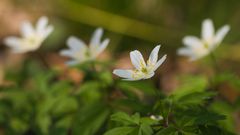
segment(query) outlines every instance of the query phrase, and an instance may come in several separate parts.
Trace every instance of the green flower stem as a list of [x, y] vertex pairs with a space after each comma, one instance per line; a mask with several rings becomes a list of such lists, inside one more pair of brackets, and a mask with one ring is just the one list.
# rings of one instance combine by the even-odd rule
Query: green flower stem
[[217, 74], [220, 73], [220, 69], [216, 58], [213, 52], [210, 53], [211, 60], [214, 70], [214, 74], [212, 78], [210, 78], [209, 82], [210, 80], [210, 87], [215, 90], [219, 89], [218, 88], [217, 84], [215, 84], [214, 79], [215, 79]]
[[92, 70], [95, 72], [97, 72], [95, 65], [95, 62], [93, 60], [91, 63]]
[[172, 111], [172, 101], [170, 99], [170, 103], [167, 116], [165, 120], [165, 126], [168, 127], [169, 125], [169, 117]]
[[39, 52], [38, 51], [30, 53], [31, 57], [32, 55], [34, 59], [35, 58], [37, 60], [39, 60], [46, 69], [50, 69], [50, 67], [46, 60], [42, 54]]
[[210, 55], [212, 64], [214, 68], [215, 72], [215, 74], [220, 72], [219, 66], [217, 62], [216, 58], [213, 52], [211, 52]]

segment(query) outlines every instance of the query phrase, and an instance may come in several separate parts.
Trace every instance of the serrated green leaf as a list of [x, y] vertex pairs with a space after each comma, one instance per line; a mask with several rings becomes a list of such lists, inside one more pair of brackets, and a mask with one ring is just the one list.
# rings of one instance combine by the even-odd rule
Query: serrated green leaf
[[130, 135], [131, 132], [135, 130], [135, 127], [119, 127], [112, 129], [106, 132], [104, 135]]
[[150, 126], [150, 125], [143, 123], [142, 125], [141, 123], [139, 130], [139, 134], [137, 135], [152, 135], [153, 133], [153, 131], [151, 127]]
[[156, 135], [177, 135], [178, 133], [176, 128], [174, 127], [170, 126], [168, 127], [163, 129], [156, 133]]
[[123, 112], [119, 112], [117, 113], [116, 113], [111, 116], [111, 120], [114, 121], [121, 123], [123, 125], [138, 125], [140, 121], [140, 117], [138, 113], [137, 115], [137, 113], [131, 116], [130, 116], [127, 114]]
[[28, 123], [27, 123], [22, 120], [18, 118], [11, 118], [9, 122], [10, 122], [10, 125], [13, 130], [19, 134], [25, 133], [23, 132], [26, 131], [29, 126]]
[[178, 98], [177, 101], [179, 104], [180, 105], [192, 105], [194, 104], [199, 105], [205, 103], [206, 101], [207, 100], [214, 96], [215, 95], [217, 95], [213, 92], [193, 92], [195, 93], [191, 93]]
[[88, 105], [81, 108], [80, 113], [79, 111], [74, 119], [73, 128], [73, 134], [79, 135], [77, 134], [86, 135], [92, 135], [96, 133], [106, 120], [108, 118], [109, 114], [109, 110], [105, 105], [100, 102], [95, 103], [89, 104]]
[[45, 114], [46, 115], [38, 115], [36, 119], [36, 122], [38, 126], [40, 129], [41, 133], [46, 134], [48, 134], [49, 130], [49, 128], [52, 122], [51, 121], [51, 117], [49, 115]]
[[172, 96], [173, 94], [175, 98], [178, 99], [186, 95], [196, 92], [202, 92], [206, 90], [208, 83], [208, 79], [203, 76], [183, 76], [179, 78], [180, 84], [181, 84], [177, 89], [172, 92]]

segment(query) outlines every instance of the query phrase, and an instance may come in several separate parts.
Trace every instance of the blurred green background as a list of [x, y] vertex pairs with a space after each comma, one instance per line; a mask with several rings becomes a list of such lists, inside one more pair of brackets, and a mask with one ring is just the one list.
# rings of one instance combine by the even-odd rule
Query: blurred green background
[[[33, 20], [42, 15], [46, 15], [50, 17], [55, 26], [55, 32], [49, 40], [54, 40], [45, 46], [46, 47], [53, 47], [53, 42], [56, 49], [63, 46], [67, 37], [70, 35], [76, 35], [87, 40], [91, 32], [97, 27], [103, 27], [107, 32], [106, 36], [111, 37], [111, 44], [109, 48], [116, 52], [119, 52], [127, 49], [146, 48], [145, 46], [153, 47], [157, 44], [162, 44], [164, 51], [175, 55], [175, 50], [182, 45], [181, 40], [185, 35], [200, 35], [201, 23], [203, 19], [211, 18], [217, 28], [225, 24], [229, 24], [232, 27], [230, 32], [224, 41], [229, 44], [234, 45], [238, 44], [238, 40], [240, 36], [239, 32], [240, 17], [239, 19], [240, 7], [239, 0], [122, 0], [120, 1], [104, 0], [34, 0], [2, 0], [1, 5], [2, 6], [1, 17], [4, 24], [0, 26], [3, 34], [12, 29], [10, 23], [15, 23], [16, 27], [20, 24], [17, 24], [22, 20], [29, 17]], [[18, 19], [15, 22], [14, 18]]]
[[[231, 74], [224, 74], [224, 79], [231, 78], [227, 80], [237, 80], [233, 82], [222, 83], [219, 89], [221, 95], [229, 104], [225, 105], [218, 102], [212, 107], [219, 109], [222, 114], [229, 115], [226, 128], [232, 131], [240, 130], [240, 124], [239, 111], [233, 110], [235, 104], [239, 104], [239, 82], [238, 77], [240, 73], [240, 26], [240, 0], [0, 0], [0, 42], [5, 37], [11, 35], [19, 35], [19, 26], [23, 20], [30, 20], [34, 23], [41, 16], [45, 15], [49, 17], [50, 24], [54, 25], [55, 29], [48, 39], [42, 45], [39, 52], [45, 55], [45, 59], [51, 67], [64, 68], [61, 72], [56, 75], [58, 79], [55, 78], [55, 73], [45, 73], [46, 69], [41, 69], [41, 66], [33, 60], [33, 64], [25, 62], [26, 55], [16, 55], [9, 53], [9, 49], [1, 42], [0, 59], [0, 81], [4, 80], [3, 70], [7, 71], [6, 76], [6, 80], [13, 80], [17, 82], [19, 87], [10, 90], [10, 102], [6, 101], [0, 103], [0, 112], [6, 113], [5, 108], [10, 108], [12, 114], [6, 115], [12, 120], [9, 125], [18, 132], [23, 132], [28, 135], [32, 133], [32, 129], [41, 129], [39, 135], [42, 132], [47, 133], [52, 121], [57, 126], [69, 127], [69, 119], [72, 119], [72, 113], [79, 109], [82, 113], [77, 113], [78, 116], [96, 108], [99, 109], [88, 116], [90, 117], [100, 110], [103, 122], [110, 114], [108, 108], [102, 111], [101, 103], [97, 101], [100, 105], [94, 104], [88, 108], [81, 109], [77, 103], [81, 100], [80, 105], [99, 97], [99, 93], [93, 93], [101, 88], [95, 88], [95, 82], [85, 83], [85, 90], [81, 86], [81, 90], [87, 91], [89, 85], [94, 91], [90, 93], [85, 93], [80, 97], [77, 93], [77, 98], [73, 97], [72, 89], [81, 84], [84, 74], [80, 71], [70, 70], [63, 66], [65, 59], [58, 54], [59, 50], [66, 47], [66, 40], [71, 34], [83, 39], [87, 44], [92, 33], [97, 27], [102, 27], [105, 31], [104, 36], [111, 39], [110, 43], [107, 49], [103, 54], [102, 59], [115, 60], [115, 65], [110, 68], [122, 67], [127, 68], [132, 67], [129, 58], [129, 52], [136, 49], [140, 50], [145, 57], [149, 54], [152, 48], [158, 44], [162, 45], [160, 55], [168, 54], [167, 61], [162, 65], [154, 79], [154, 85], [165, 93], [169, 93], [177, 89], [181, 89], [181, 85], [191, 90], [197, 88], [207, 89], [208, 81], [205, 76], [211, 76], [213, 73], [211, 65], [207, 57], [195, 62], [188, 62], [185, 57], [176, 56], [176, 50], [184, 45], [182, 43], [182, 38], [187, 35], [191, 35], [200, 36], [202, 21], [207, 18], [212, 19], [216, 29], [226, 24], [230, 25], [231, 29], [221, 45], [216, 50], [217, 63], [221, 66], [222, 71], [231, 71]], [[112, 81], [111, 74], [111, 70], [100, 74], [106, 84]], [[32, 124], [26, 123], [36, 114], [37, 124], [32, 127], [27, 127]], [[81, 130], [86, 128], [84, 123], [89, 119], [80, 119], [75, 126], [84, 125]], [[189, 78], [181, 80], [178, 75], [185, 75], [192, 74]], [[90, 124], [96, 124], [96, 131], [103, 133], [97, 129], [102, 125], [94, 122]], [[74, 85], [67, 83], [61, 78], [68, 78]], [[4, 132], [4, 125], [0, 127], [0, 134]], [[136, 109], [147, 112], [143, 106]], [[55, 83], [59, 78], [64, 82]], [[0, 92], [0, 98], [4, 97], [5, 95]], [[51, 131], [57, 134], [62, 130], [55, 129], [59, 132]], [[0, 120], [5, 121], [3, 115]], [[8, 85], [12, 82], [4, 82]], [[6, 88], [0, 90], [6, 92]], [[9, 104], [14, 106], [12, 110]], [[16, 119], [13, 118], [9, 116], [16, 116]], [[60, 125], [56, 124], [59, 119]], [[13, 73], [18, 70], [20, 73]], [[52, 92], [47, 92], [49, 88]], [[18, 91], [24, 89], [24, 92]], [[42, 110], [37, 114], [38, 110]]]

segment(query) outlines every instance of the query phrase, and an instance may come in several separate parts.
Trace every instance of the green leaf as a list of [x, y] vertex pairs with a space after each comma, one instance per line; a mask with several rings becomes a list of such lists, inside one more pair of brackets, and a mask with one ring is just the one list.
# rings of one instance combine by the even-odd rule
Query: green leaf
[[106, 132], [104, 135], [130, 135], [130, 133], [134, 131], [136, 128], [134, 127], [118, 127], [113, 129], [112, 129]]
[[13, 130], [19, 134], [21, 134], [25, 132], [29, 126], [28, 123], [27, 123], [22, 120], [18, 118], [11, 118], [9, 122], [10, 122], [10, 125]]
[[163, 129], [156, 133], [156, 135], [178, 135], [178, 132], [176, 128], [172, 126], [170, 126], [168, 127]]
[[149, 117], [142, 117], [140, 120], [140, 122], [145, 124], [152, 125], [158, 123], [158, 121], [154, 120]]
[[222, 134], [220, 129], [218, 127], [214, 126], [199, 126], [200, 132], [201, 130], [201, 135], [221, 135]]
[[123, 125], [138, 125], [140, 121], [140, 117], [138, 113], [134, 114], [135, 115], [130, 116], [127, 114], [123, 112], [120, 112], [116, 113], [111, 116], [111, 120], [114, 121], [121, 123]]
[[195, 124], [197, 125], [212, 124], [217, 124], [215, 123], [221, 120], [223, 120], [227, 117], [226, 116], [213, 112], [210, 111], [202, 107], [193, 107], [191, 108], [186, 109], [188, 110], [181, 112], [183, 113], [178, 114], [179, 116], [177, 117], [182, 117], [182, 115], [186, 115], [185, 116], [193, 119]]
[[76, 111], [78, 107], [78, 103], [77, 103], [76, 99], [75, 99], [71, 97], [61, 97], [63, 98], [58, 98], [60, 99], [56, 100], [54, 107], [53, 109], [52, 107], [52, 113], [53, 111], [54, 115], [61, 115], [65, 113], [69, 113], [69, 112], [71, 113]]
[[56, 122], [55, 126], [59, 128], [66, 128], [66, 129], [70, 127], [72, 123], [73, 119], [73, 116], [71, 115], [64, 115], [64, 117], [58, 121]]
[[121, 98], [123, 99], [118, 99], [114, 101], [113, 102], [115, 106], [119, 107], [123, 107], [127, 109], [132, 111], [133, 112], [138, 112], [143, 113], [145, 114], [150, 112], [148, 111], [152, 109], [152, 106], [153, 105], [144, 103], [142, 101], [126, 98]]
[[164, 119], [165, 118], [168, 117], [172, 110], [173, 104], [173, 102], [171, 98], [166, 98], [164, 99], [159, 101], [155, 104], [154, 109], [155, 112], [160, 113], [161, 117], [162, 115]]
[[[199, 115], [196, 119], [196, 121], [195, 119], [196, 124], [207, 124], [214, 123], [220, 120], [224, 120], [226, 117], [223, 115], [221, 115], [214, 113], [209, 112], [207, 113], [202, 112], [201, 115], [200, 113]], [[203, 113], [204, 113], [203, 115], [202, 113]]]
[[217, 101], [213, 103], [212, 103], [210, 107], [210, 109], [213, 111], [224, 115], [227, 116], [226, 119], [227, 120], [219, 121], [220, 126], [221, 125], [228, 130], [234, 132], [235, 130], [235, 123], [234, 125], [235, 117], [233, 115], [235, 111], [234, 107], [232, 105], [222, 101]]
[[89, 81], [87, 82], [86, 82], [80, 86], [80, 88], [74, 93], [78, 96], [79, 96], [80, 99], [79, 100], [84, 103], [87, 104], [91, 102], [95, 102], [99, 100], [101, 98], [102, 92], [99, 90], [101, 90], [100, 87], [100, 83], [97, 81]]
[[49, 128], [51, 124], [51, 117], [50, 116], [46, 114], [47, 115], [38, 115], [36, 119], [36, 122], [38, 126], [43, 134], [47, 134], [49, 132]]
[[195, 92], [193, 93], [192, 93], [185, 95], [181, 97], [178, 97], [180, 98], [176, 101], [180, 104], [178, 105], [191, 105], [196, 104], [196, 105], [200, 104], [198, 105], [205, 103], [205, 101], [209, 99], [215, 95], [217, 94], [213, 92]]
[[95, 134], [104, 123], [105, 122], [109, 115], [109, 110], [105, 105], [100, 102], [95, 103], [89, 104], [86, 106], [82, 106], [81, 110], [78, 112], [74, 120], [73, 127], [73, 134], [80, 135], [91, 135]]
[[156, 90], [156, 88], [152, 82], [144, 81], [145, 82], [141, 81], [133, 82], [119, 81], [121, 82], [118, 82], [117, 86], [122, 90], [126, 92], [128, 92], [126, 91], [134, 93], [138, 96], [142, 96], [138, 94], [144, 93], [145, 97], [146, 95], [149, 96], [155, 96], [156, 92], [157, 91], [159, 91], [159, 95], [160, 93], [160, 92], [157, 88]]
[[153, 133], [153, 131], [150, 125], [143, 123], [142, 125], [141, 123], [139, 130], [139, 134], [137, 135], [152, 135]]
[[103, 83], [107, 85], [109, 85], [113, 83], [112, 73], [108, 71], [104, 71], [99, 73], [98, 74], [99, 79], [103, 82], [101, 83]]
[[181, 86], [180, 86], [175, 90], [173, 91], [172, 95], [174, 95], [175, 99], [178, 99], [186, 95], [188, 95], [192, 93], [198, 92], [202, 92], [206, 90], [208, 83], [208, 79], [203, 76], [183, 76], [179, 78], [179, 79]]

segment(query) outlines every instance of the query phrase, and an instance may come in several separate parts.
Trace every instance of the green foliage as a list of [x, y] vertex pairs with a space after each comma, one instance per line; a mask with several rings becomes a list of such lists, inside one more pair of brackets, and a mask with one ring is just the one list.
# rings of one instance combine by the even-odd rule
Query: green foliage
[[154, 123], [154, 121], [153, 121], [149, 123], [149, 119], [148, 122], [145, 117], [145, 119], [140, 117], [141, 116], [137, 113], [133, 114], [135, 115], [129, 116], [128, 114], [121, 112], [117, 112], [119, 113], [116, 113], [111, 116], [111, 120], [117, 122], [117, 123], [122, 126], [114, 128], [105, 133], [104, 135], [113, 135], [117, 134], [122, 135], [136, 135], [134, 134], [141, 135], [149, 135], [153, 134], [153, 131], [150, 125]]
[[73, 124], [73, 134], [89, 135], [96, 134], [96, 133], [106, 120], [108, 117], [109, 113], [109, 109], [105, 106], [99, 102], [97, 103], [89, 104], [89, 105], [84, 107], [84, 105], [82, 108], [76, 115], [74, 120], [76, 121]]
[[[17, 84], [18, 86], [3, 87], [0, 91], [3, 96], [0, 103], [0, 125], [4, 125], [6, 134], [24, 134], [31, 133], [49, 135], [47, 134], [56, 135], [76, 134], [87, 135], [103, 134], [106, 135], [174, 135], [181, 134], [186, 135], [231, 134], [227, 131], [233, 131], [233, 118], [229, 118], [234, 109], [220, 109], [224, 105], [217, 102], [213, 102], [213, 98], [217, 96], [216, 92], [211, 91], [207, 91], [207, 79], [201, 76], [188, 76], [180, 77], [182, 85], [169, 96], [166, 96], [149, 81], [129, 82], [114, 80], [110, 72], [100, 69], [103, 71], [92, 71], [92, 69], [84, 68], [84, 64], [80, 69], [86, 69], [86, 75], [83, 83], [79, 86], [73, 85], [69, 80], [58, 80], [58, 72], [52, 71], [47, 72], [38, 67], [36, 63], [30, 61], [26, 63], [25, 68], [36, 67], [35, 69], [19, 71], [19, 74], [24, 74], [28, 81]], [[164, 117], [162, 119], [154, 119], [150, 118], [151, 115]], [[132, 113], [137, 111], [131, 116], [123, 111]]]

